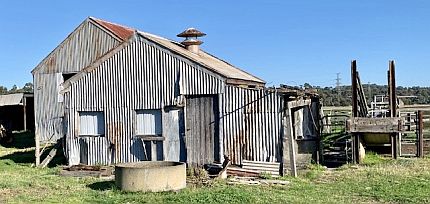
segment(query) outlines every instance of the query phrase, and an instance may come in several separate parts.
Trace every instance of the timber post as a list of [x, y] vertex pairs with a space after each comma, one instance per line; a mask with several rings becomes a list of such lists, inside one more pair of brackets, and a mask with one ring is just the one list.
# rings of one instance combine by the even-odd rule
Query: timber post
[[[353, 118], [358, 117], [358, 102], [357, 83], [357, 67], [356, 60], [352, 60], [351, 63], [351, 76], [352, 96], [352, 114]], [[360, 164], [360, 137], [359, 133], [352, 133], [352, 137], [353, 141], [352, 140], [353, 154], [353, 162], [358, 164], [359, 162]]]
[[27, 112], [26, 114], [27, 104], [26, 96], [27, 95], [23, 94], [23, 100], [22, 98], [23, 108], [23, 127], [24, 131], [27, 131]]
[[290, 171], [291, 176], [296, 177], [297, 177], [296, 153], [295, 150], [295, 142], [293, 132], [291, 113], [291, 109], [289, 108], [287, 104], [289, 103], [285, 102], [286, 106], [284, 113], [285, 114], [283, 124], [283, 163], [283, 172], [284, 176], [287, 171]]
[[40, 137], [38, 131], [35, 131], [35, 165], [37, 168], [40, 164]]
[[423, 132], [424, 126], [423, 117], [423, 113], [422, 111], [418, 111], [417, 118], [418, 116], [418, 122], [417, 139], [417, 157], [422, 158], [424, 157], [424, 151]]
[[[390, 117], [397, 117], [397, 96], [396, 92], [395, 73], [395, 64], [393, 60], [389, 60], [388, 80], [388, 85], [389, 91], [388, 89], [389, 97], [389, 103]], [[397, 159], [398, 155], [398, 133], [391, 133], [390, 139], [391, 147], [391, 152], [392, 158]]]

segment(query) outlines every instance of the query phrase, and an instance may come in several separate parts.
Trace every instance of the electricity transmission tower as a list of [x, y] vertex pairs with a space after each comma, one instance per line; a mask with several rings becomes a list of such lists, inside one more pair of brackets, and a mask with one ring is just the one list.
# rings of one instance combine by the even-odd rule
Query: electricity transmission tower
[[339, 88], [341, 84], [341, 82], [340, 73], [335, 74], [337, 75], [336, 80], [336, 89], [340, 89]]

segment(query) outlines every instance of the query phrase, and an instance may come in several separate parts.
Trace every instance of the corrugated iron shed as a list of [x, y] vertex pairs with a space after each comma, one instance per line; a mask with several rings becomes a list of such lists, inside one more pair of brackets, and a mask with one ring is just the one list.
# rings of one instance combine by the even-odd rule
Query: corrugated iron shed
[[[89, 22], [70, 37], [70, 41], [58, 47], [71, 47], [64, 54], [79, 52], [79, 56], [68, 58], [60, 52], [57, 61], [62, 63], [65, 59], [78, 65], [73, 71], [79, 72], [66, 81], [57, 80], [68, 66], [57, 66], [50, 82], [42, 79], [46, 74], [35, 74], [35, 78], [47, 91], [37, 93], [47, 98], [40, 98], [37, 112], [43, 117], [38, 121], [40, 130], [41, 141], [51, 135], [66, 136], [65, 153], [69, 160], [69, 164], [109, 164], [113, 163], [163, 159], [174, 160], [182, 160], [183, 151], [182, 144], [185, 140], [186, 162], [201, 164], [220, 160], [224, 154], [228, 155], [234, 164], [241, 165], [243, 160], [282, 163], [284, 134], [282, 122], [284, 117], [285, 102], [290, 99], [280, 94], [281, 90], [267, 90], [264, 81], [220, 59], [201, 50], [196, 53], [189, 50], [181, 43], [113, 23], [90, 17]], [[156, 110], [161, 114], [163, 129], [160, 138], [138, 138], [137, 115], [143, 110]], [[98, 112], [105, 128], [104, 133], [90, 137], [80, 134], [80, 117], [82, 112]], [[112, 44], [103, 43], [98, 40], [92, 41], [87, 39], [97, 39], [96, 35], [110, 42], [111, 38], [117, 40]], [[45, 115], [44, 107], [48, 112], [58, 105], [55, 114]], [[200, 133], [209, 131], [214, 137], [207, 137]], [[93, 50], [102, 46], [102, 52], [93, 53]], [[200, 153], [205, 151], [207, 156], [201, 157]], [[210, 149], [207, 144], [213, 144], [214, 148]], [[91, 59], [90, 63], [80, 60]], [[152, 123], [145, 124], [152, 128]], [[303, 127], [298, 123], [297, 128]], [[95, 45], [89, 47], [85, 44]]]
[[22, 101], [24, 96], [24, 93], [16, 93], [14, 94], [0, 95], [0, 106], [4, 106], [19, 105], [23, 105]]
[[12, 130], [16, 131], [25, 130], [34, 130], [34, 101], [32, 93], [16, 93], [14, 94], [0, 95], [0, 121], [8, 130], [12, 131]]

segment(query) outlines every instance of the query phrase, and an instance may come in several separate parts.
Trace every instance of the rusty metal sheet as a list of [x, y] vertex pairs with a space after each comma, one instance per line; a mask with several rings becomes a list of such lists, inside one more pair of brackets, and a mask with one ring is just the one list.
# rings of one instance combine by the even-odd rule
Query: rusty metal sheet
[[92, 17], [90, 17], [90, 18], [102, 26], [110, 31], [122, 40], [126, 40], [127, 39], [134, 33], [134, 29], [130, 28], [120, 25], [110, 22]]

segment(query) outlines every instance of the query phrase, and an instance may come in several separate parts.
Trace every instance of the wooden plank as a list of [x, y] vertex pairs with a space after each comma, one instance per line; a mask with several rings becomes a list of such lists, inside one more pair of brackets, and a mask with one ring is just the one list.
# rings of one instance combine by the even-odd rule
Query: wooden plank
[[192, 118], [194, 118], [194, 115], [192, 107], [192, 100], [188, 99], [186, 100], [185, 113], [185, 138], [186, 136], [185, 142], [187, 159], [187, 163], [193, 163], [193, 152], [192, 154], [193, 148], [192, 149], [193, 142], [193, 134], [192, 136], [193, 131], [192, 130], [193, 126], [192, 122]]
[[243, 161], [242, 166], [252, 166], [261, 167], [274, 168], [278, 168], [280, 167], [280, 163], [273, 164], [269, 164], [253, 163], [244, 162]]
[[52, 149], [51, 150], [46, 158], [41, 162], [40, 166], [41, 168], [45, 168], [52, 160], [56, 154], [57, 152], [57, 148], [55, 147]]
[[215, 118], [215, 112], [218, 108], [215, 104], [216, 96], [199, 96], [187, 98], [186, 109], [186, 118], [187, 152], [187, 162], [199, 165], [210, 163], [214, 161], [215, 142], [214, 140], [216, 132], [215, 133], [215, 128], [218, 124], [218, 122]]
[[419, 127], [417, 131], [418, 136], [417, 151], [417, 156], [421, 158], [425, 157], [424, 156], [424, 144], [423, 135], [424, 137], [423, 131], [424, 127], [423, 118], [423, 113], [422, 111], [418, 111], [418, 127]]
[[279, 168], [268, 167], [264, 167], [250, 166], [242, 166], [243, 169], [248, 169], [260, 171], [264, 172], [269, 171], [275, 172], [279, 172]]
[[204, 164], [208, 155], [208, 148], [206, 147], [207, 143], [207, 135], [211, 133], [209, 133], [208, 123], [208, 119], [209, 115], [207, 113], [211, 114], [208, 111], [209, 102], [207, 98], [200, 98], [202, 105], [200, 111], [202, 121], [199, 123], [201, 124], [200, 135], [201, 138], [199, 142], [200, 157], [199, 164]]
[[23, 123], [24, 131], [27, 131], [27, 110], [26, 112], [27, 108], [27, 103], [26, 96], [24, 95], [22, 100], [23, 106]]
[[157, 143], [156, 141], [152, 141], [151, 143], [150, 141], [151, 151], [151, 161], [157, 161]]
[[243, 160], [242, 164], [245, 165], [256, 165], [271, 166], [275, 166], [279, 167], [280, 163], [274, 162], [267, 162], [257, 161]]
[[277, 176], [279, 175], [279, 171], [273, 172], [275, 171], [261, 171], [252, 169], [248, 169], [236, 167], [231, 166], [227, 168], [227, 173], [230, 175], [234, 174], [235, 175], [245, 175], [258, 176], [263, 172], [268, 173], [272, 175]]
[[40, 165], [40, 131], [35, 131], [35, 165], [36, 167]]
[[196, 142], [195, 151], [198, 156], [198, 162], [196, 162], [200, 165], [204, 162], [204, 158], [206, 154], [204, 146], [203, 147], [205, 140], [205, 133], [206, 135], [205, 128], [205, 123], [206, 115], [205, 113], [206, 109], [205, 105], [206, 106], [205, 102], [206, 102], [202, 96], [197, 99], [198, 103], [196, 107], [195, 107], [199, 115], [198, 120], [194, 121], [199, 127], [195, 133], [197, 133], [197, 138]]
[[338, 106], [340, 107], [334, 106], [325, 106], [321, 107], [322, 111], [352, 111], [352, 106]]
[[168, 161], [184, 161], [183, 155], [182, 155], [184, 150], [183, 145], [183, 141], [181, 138], [180, 125], [181, 109], [171, 109], [164, 113], [163, 114], [163, 137], [167, 138], [163, 142], [164, 158]]
[[291, 109], [288, 107], [285, 114], [284, 123], [283, 128], [284, 128], [283, 149], [283, 169], [287, 169], [285, 165], [289, 165], [289, 170], [291, 174], [291, 176], [296, 177], [297, 177], [296, 153], [295, 150], [295, 143], [293, 135], [293, 128], [291, 116]]
[[289, 101], [287, 104], [287, 105], [290, 109], [304, 106], [309, 106], [307, 105], [311, 104], [311, 99], [298, 99], [300, 100]]
[[[358, 105], [357, 86], [357, 65], [356, 60], [352, 60], [354, 61], [351, 61], [351, 78], [352, 98], [352, 116], [354, 117], [358, 117]], [[359, 157], [360, 159], [359, 150], [359, 134], [355, 133], [352, 134], [353, 140], [353, 149], [352, 147], [353, 153], [353, 160], [355, 163], [359, 163]], [[348, 122], [347, 125], [347, 129], [349, 129], [348, 126]]]
[[51, 150], [46, 158], [40, 163], [40, 167], [43, 168], [45, 168], [52, 160], [55, 156], [57, 152], [57, 150], [61, 145], [62, 139], [59, 139], [52, 149]]
[[402, 127], [401, 119], [399, 118], [367, 118], [355, 117], [353, 118], [348, 120], [347, 123], [347, 131], [350, 133], [398, 133], [402, 131], [401, 127]]
[[143, 141], [164, 141], [165, 139], [165, 137], [161, 136], [141, 136], [137, 135], [139, 136], [135, 136], [141, 139]]
[[[390, 110], [390, 116], [393, 118], [398, 116], [397, 107], [397, 95], [396, 90], [395, 69], [395, 65], [393, 60], [390, 60], [389, 63], [388, 79], [389, 89], [389, 98], [390, 104], [389, 102]], [[392, 158], [397, 159], [398, 153], [398, 140], [399, 138], [397, 133], [392, 133], [391, 136], [391, 150]]]

